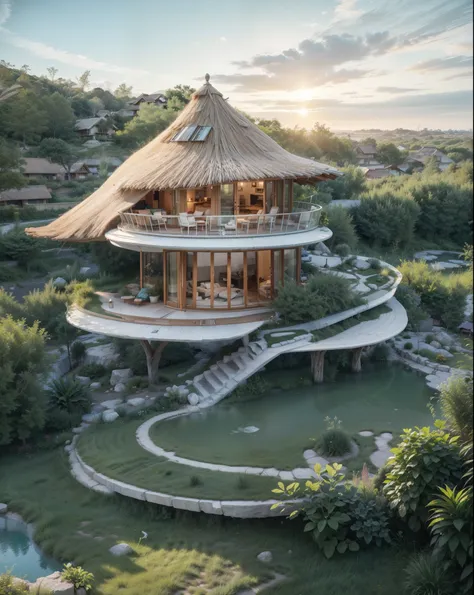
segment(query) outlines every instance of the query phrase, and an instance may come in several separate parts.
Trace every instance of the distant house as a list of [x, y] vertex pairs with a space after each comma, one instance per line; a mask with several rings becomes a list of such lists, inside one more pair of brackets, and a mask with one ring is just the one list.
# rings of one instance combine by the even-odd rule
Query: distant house
[[61, 179], [64, 175], [64, 169], [58, 164], [53, 163], [44, 158], [23, 158], [24, 164], [22, 167], [22, 174], [27, 178], [36, 178], [38, 177], [50, 179]]
[[31, 185], [24, 188], [6, 190], [0, 193], [0, 207], [6, 205], [11, 205], [24, 206], [30, 204], [46, 203], [51, 200], [52, 196], [48, 188], [44, 185]]
[[100, 167], [102, 163], [106, 163], [109, 171], [113, 171], [123, 163], [119, 158], [113, 157], [105, 157], [102, 159], [92, 159], [94, 158], [85, 159], [84, 162], [87, 166], [91, 175], [98, 175]]
[[376, 158], [376, 145], [363, 145], [357, 144], [354, 146], [359, 166], [371, 169], [383, 169], [384, 165], [379, 162]]
[[382, 168], [376, 168], [362, 167], [361, 170], [363, 171], [365, 179], [379, 179], [389, 177], [391, 176], [390, 170], [389, 170], [382, 166]]
[[84, 179], [88, 176], [92, 174], [88, 166], [85, 161], [79, 161], [74, 163], [71, 167], [69, 174], [69, 178], [73, 180]]
[[430, 159], [434, 157], [438, 163], [438, 168], [442, 171], [446, 170], [450, 164], [455, 163], [448, 156], [434, 146], [425, 146], [416, 151], [410, 152], [406, 162], [412, 165], [412, 169], [422, 169]]
[[159, 107], [164, 107], [167, 103], [167, 99], [164, 93], [160, 92], [150, 94], [141, 94], [135, 99], [128, 101], [126, 106], [117, 112], [117, 114], [123, 117], [133, 117], [139, 112], [140, 108], [144, 105], [155, 105]]
[[[102, 121], [106, 121], [106, 117], [95, 117], [91, 118], [88, 118], [77, 120], [75, 126], [75, 131], [82, 137], [86, 137], [90, 139], [95, 139], [96, 135], [102, 134], [99, 128], [99, 123]], [[112, 125], [110, 125], [105, 134], [112, 135], [114, 131]]]
[[112, 114], [113, 113], [109, 110], [105, 110], [98, 110], [96, 116], [100, 118], [106, 118], [111, 116]]

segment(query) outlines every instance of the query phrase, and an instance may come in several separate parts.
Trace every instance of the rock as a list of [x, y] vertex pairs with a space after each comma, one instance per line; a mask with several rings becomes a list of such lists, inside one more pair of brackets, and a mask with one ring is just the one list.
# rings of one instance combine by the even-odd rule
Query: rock
[[117, 406], [122, 404], [122, 400], [120, 399], [111, 399], [109, 400], [104, 401], [99, 405], [104, 409], [115, 409]]
[[437, 333], [436, 337], [437, 341], [441, 343], [444, 346], [449, 346], [454, 342], [453, 339], [447, 332], [442, 331], [438, 333]]
[[430, 345], [433, 347], [438, 349], [441, 348], [441, 344], [438, 341], [434, 340], [435, 341], [431, 341]]
[[100, 345], [89, 347], [86, 351], [84, 362], [86, 364], [94, 363], [103, 365], [108, 366], [115, 363], [119, 357], [113, 344], [107, 344], [103, 345]]
[[194, 406], [198, 404], [200, 401], [200, 400], [199, 396], [195, 393], [192, 393], [188, 395], [188, 400], [189, 404]]
[[357, 257], [354, 264], [355, 268], [359, 269], [360, 270], [366, 270], [370, 268], [370, 266], [369, 262], [358, 257]]
[[330, 255], [331, 253], [327, 246], [322, 242], [320, 242], [316, 244], [315, 249], [316, 251], [322, 253], [320, 254], [325, 254]]
[[419, 327], [418, 327], [420, 332], [431, 332], [433, 329], [433, 322], [431, 318], [419, 322]]
[[66, 287], [67, 283], [67, 281], [63, 278], [61, 277], [57, 277], [53, 282], [53, 287], [54, 287], [58, 289], [63, 289]]
[[80, 267], [79, 274], [86, 277], [92, 274], [92, 268], [87, 266]]
[[272, 553], [269, 551], [264, 551], [257, 555], [257, 559], [261, 562], [266, 563], [271, 563], [273, 559]]
[[364, 431], [360, 431], [359, 434], [360, 436], [367, 437], [373, 436], [375, 434], [371, 431], [365, 430]]
[[75, 595], [74, 585], [71, 583], [62, 581], [60, 572], [58, 571], [48, 576], [37, 579], [37, 581], [31, 585], [30, 592], [34, 593], [38, 591], [50, 593], [53, 595]]
[[101, 383], [99, 382], [93, 382], [90, 384], [90, 388], [93, 390], [96, 390], [101, 388]]
[[75, 378], [80, 384], [89, 386], [91, 382], [91, 379], [88, 377], [82, 376], [76, 376]]
[[133, 407], [139, 407], [143, 406], [146, 402], [145, 398], [141, 397], [137, 397], [129, 399], [128, 398], [127, 404], [132, 406]]
[[8, 505], [3, 503], [0, 503], [0, 515], [3, 515], [7, 513], [8, 511]]
[[89, 424], [94, 423], [99, 423], [102, 418], [102, 414], [100, 413], [87, 413], [89, 414], [84, 414], [82, 417], [83, 422], [85, 422]]
[[87, 595], [85, 588], [81, 587], [77, 589], [76, 590], [76, 595]]
[[117, 419], [119, 418], [119, 414], [116, 411], [108, 410], [102, 414], [102, 419], [105, 423], [109, 423], [113, 422]]
[[131, 369], [127, 368], [128, 369], [119, 369], [113, 370], [111, 374], [110, 381], [111, 386], [115, 387], [119, 383], [126, 383], [129, 379], [133, 377], [133, 373]]
[[117, 556], [124, 556], [129, 555], [133, 553], [133, 549], [128, 544], [124, 543], [120, 543], [113, 546], [109, 549], [109, 551], [112, 555]]
[[126, 386], [122, 382], [118, 382], [120, 383], [115, 384], [114, 388], [114, 392], [120, 393], [121, 392], [125, 392], [126, 390]]

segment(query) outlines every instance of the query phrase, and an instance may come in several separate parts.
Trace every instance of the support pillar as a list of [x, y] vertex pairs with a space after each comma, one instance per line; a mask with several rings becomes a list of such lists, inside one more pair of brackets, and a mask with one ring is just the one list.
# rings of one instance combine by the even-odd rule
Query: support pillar
[[248, 347], [249, 343], [249, 335], [246, 335], [242, 337], [242, 341], [244, 346], [247, 347]]
[[352, 352], [352, 365], [351, 367], [353, 372], [357, 373], [361, 371], [361, 356], [363, 351], [363, 347], [359, 347], [361, 348], [354, 349]]
[[314, 383], [322, 383], [324, 379], [324, 361], [326, 350], [320, 351], [311, 352], [311, 366], [312, 378]]
[[145, 352], [146, 358], [147, 367], [148, 375], [148, 379], [150, 384], [157, 384], [158, 380], [158, 375], [159, 365], [162, 353], [168, 342], [159, 342], [155, 347], [153, 342], [146, 340], [141, 340], [142, 345]]

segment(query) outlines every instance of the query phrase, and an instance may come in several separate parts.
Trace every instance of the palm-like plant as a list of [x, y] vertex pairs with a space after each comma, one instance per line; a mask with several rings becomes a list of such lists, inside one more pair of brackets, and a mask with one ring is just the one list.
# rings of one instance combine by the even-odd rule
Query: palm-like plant
[[79, 383], [78, 381], [69, 377], [65, 377], [59, 379], [53, 380], [50, 385], [48, 392], [50, 409], [59, 409], [71, 413], [86, 413], [90, 408], [91, 402], [90, 391], [88, 387]]
[[456, 567], [461, 571], [460, 580], [464, 593], [471, 592], [472, 587], [473, 569], [472, 494], [472, 488], [463, 488], [458, 490], [448, 487], [440, 488], [440, 496], [427, 504], [431, 511], [429, 526], [431, 530], [432, 537], [431, 544], [434, 548], [434, 552], [445, 562], [447, 567]]

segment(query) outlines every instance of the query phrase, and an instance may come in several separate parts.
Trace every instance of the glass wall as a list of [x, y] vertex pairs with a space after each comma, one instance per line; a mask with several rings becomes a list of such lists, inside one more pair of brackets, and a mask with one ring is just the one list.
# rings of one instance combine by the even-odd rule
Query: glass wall
[[297, 280], [297, 249], [290, 249], [284, 250], [284, 281], [289, 280], [293, 282]]
[[158, 296], [161, 301], [163, 298], [163, 253], [142, 252], [143, 264], [143, 286], [149, 289], [153, 290], [154, 294]]
[[221, 215], [233, 215], [234, 211], [234, 184], [224, 184], [220, 186], [220, 211]]
[[178, 268], [179, 252], [166, 252], [166, 303], [171, 306], [178, 307]]

